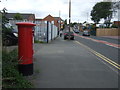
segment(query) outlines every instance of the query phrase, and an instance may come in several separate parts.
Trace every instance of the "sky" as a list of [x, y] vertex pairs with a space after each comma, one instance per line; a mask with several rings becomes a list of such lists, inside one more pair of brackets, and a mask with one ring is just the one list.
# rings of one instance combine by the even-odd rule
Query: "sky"
[[[1, 0], [0, 5], [0, 10], [1, 10], [5, 7], [8, 11], [6, 12], [13, 13], [31, 13], [36, 15], [34, 16], [38, 19], [41, 19], [45, 17], [50, 14], [51, 15], [54, 17], [58, 17], [60, 16], [63, 20], [67, 19], [68, 21], [69, 15], [69, 0]], [[71, 0], [71, 22], [78, 22], [82, 23], [86, 21], [91, 22], [92, 22], [90, 18], [91, 18], [90, 13], [94, 5], [98, 2], [102, 1], [104, 0]]]

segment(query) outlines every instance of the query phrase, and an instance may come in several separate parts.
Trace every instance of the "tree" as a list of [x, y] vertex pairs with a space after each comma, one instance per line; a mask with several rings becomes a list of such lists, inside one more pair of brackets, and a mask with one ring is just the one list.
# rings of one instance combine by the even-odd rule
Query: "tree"
[[23, 18], [20, 13], [16, 13], [16, 15], [14, 17], [15, 20], [23, 20]]
[[94, 6], [92, 11], [91, 12], [91, 16], [92, 16], [91, 20], [92, 20], [96, 23], [100, 23], [98, 22], [102, 19], [104, 19], [104, 21], [108, 27], [110, 24], [110, 22], [112, 18], [112, 2], [100, 2], [98, 3]]
[[67, 18], [64, 22], [65, 25], [67, 25]]
[[6, 25], [4, 24], [8, 23], [9, 20], [6, 18], [7, 9], [5, 8], [4, 8], [0, 11], [2, 14], [2, 25]]
[[64, 29], [66, 25], [67, 27], [67, 19], [65, 19], [63, 27]]
[[77, 25], [77, 22], [73, 22], [75, 23], [71, 23], [70, 26], [73, 27], [75, 26], [73, 25]]

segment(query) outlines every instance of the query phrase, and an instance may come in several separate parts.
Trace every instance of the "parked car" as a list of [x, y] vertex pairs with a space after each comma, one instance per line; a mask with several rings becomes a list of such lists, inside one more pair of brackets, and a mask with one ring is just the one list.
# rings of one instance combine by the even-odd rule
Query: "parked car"
[[2, 30], [2, 40], [3, 44], [2, 42], [3, 46], [7, 46], [16, 45], [18, 42], [18, 33], [15, 29], [11, 28], [9, 28], [4, 25], [4, 26], [1, 27], [5, 30]]
[[74, 33], [70, 31], [71, 32], [65, 32], [64, 35], [64, 40], [68, 39], [73, 40], [74, 40]]
[[90, 36], [90, 32], [88, 31], [83, 31], [83, 36]]
[[81, 32], [77, 29], [74, 29], [75, 34], [76, 33], [77, 33]]

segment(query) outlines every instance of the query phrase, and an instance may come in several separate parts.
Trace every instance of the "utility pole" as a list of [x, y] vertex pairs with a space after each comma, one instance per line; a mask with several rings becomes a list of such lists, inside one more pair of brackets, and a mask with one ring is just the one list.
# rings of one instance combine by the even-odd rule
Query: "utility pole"
[[69, 0], [69, 31], [70, 33], [70, 29], [71, 17], [71, 0]]
[[118, 3], [118, 21], [120, 21], [120, 0]]
[[59, 9], [59, 32], [61, 27], [61, 22], [60, 17], [61, 11]]

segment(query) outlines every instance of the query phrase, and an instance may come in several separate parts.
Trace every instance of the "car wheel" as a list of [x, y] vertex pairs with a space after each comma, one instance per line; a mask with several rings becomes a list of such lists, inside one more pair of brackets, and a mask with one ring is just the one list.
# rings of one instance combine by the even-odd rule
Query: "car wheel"
[[74, 38], [71, 38], [71, 40], [74, 40]]
[[4, 39], [3, 44], [3, 45], [8, 46], [12, 45], [12, 41], [9, 39]]
[[17, 45], [18, 44], [18, 40], [16, 39], [14, 39], [12, 43], [12, 45]]

